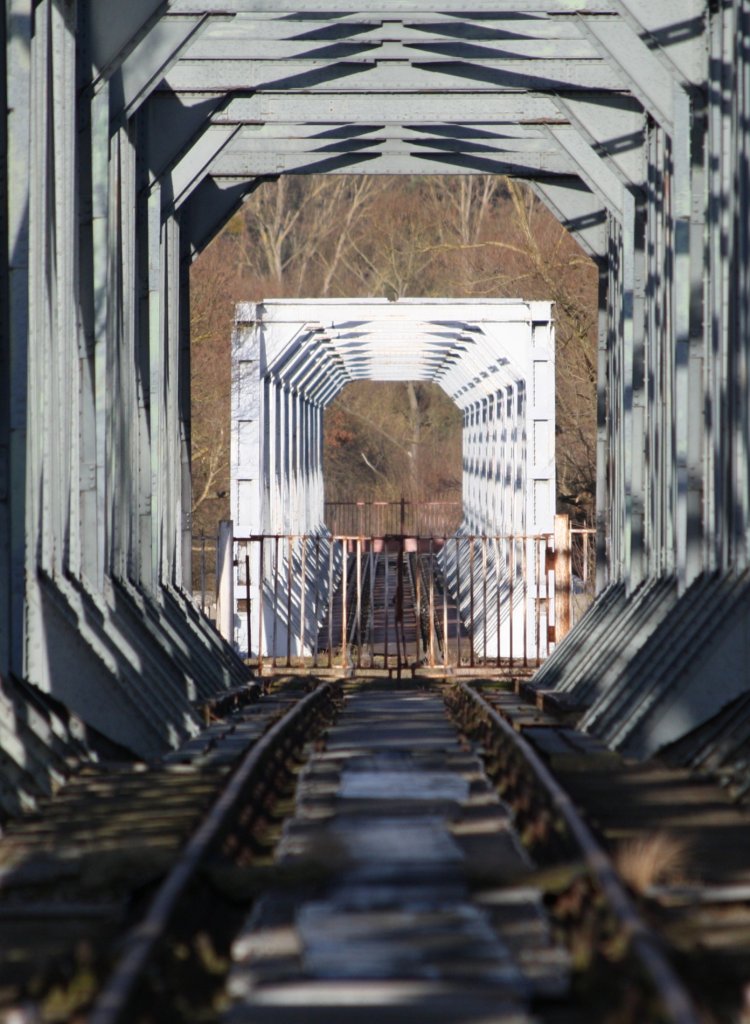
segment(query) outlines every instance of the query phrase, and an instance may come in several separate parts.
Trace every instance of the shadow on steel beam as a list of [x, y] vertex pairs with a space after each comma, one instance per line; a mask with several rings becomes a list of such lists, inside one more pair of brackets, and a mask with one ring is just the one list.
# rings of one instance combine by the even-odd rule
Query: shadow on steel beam
[[638, 759], [652, 756], [710, 720], [724, 707], [747, 692], [750, 625], [750, 572], [701, 574], [680, 598], [675, 580], [669, 577], [647, 581], [629, 596], [621, 583], [605, 591], [529, 684], [529, 691], [560, 709], [578, 712], [578, 727], [600, 738], [613, 748]]

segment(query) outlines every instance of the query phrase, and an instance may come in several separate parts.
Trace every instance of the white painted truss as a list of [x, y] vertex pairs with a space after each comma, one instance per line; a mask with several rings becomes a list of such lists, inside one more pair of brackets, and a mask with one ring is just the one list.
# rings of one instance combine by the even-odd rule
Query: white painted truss
[[[461, 410], [463, 441], [463, 518], [458, 535], [466, 540], [450, 546], [443, 570], [453, 590], [462, 571], [467, 580], [471, 535], [529, 537], [553, 533], [555, 508], [554, 332], [551, 303], [516, 300], [426, 300], [405, 298], [394, 302], [383, 299], [274, 300], [237, 306], [232, 350], [231, 509], [237, 537], [277, 535], [311, 538], [325, 535], [322, 445], [324, 409], [346, 384], [356, 380], [429, 381], [438, 384]], [[278, 574], [285, 582], [301, 575], [286, 571], [286, 541], [281, 551], [265, 562], [268, 581]], [[307, 652], [319, 626], [312, 617], [304, 632], [292, 625], [294, 655]], [[534, 595], [539, 582], [536, 561], [531, 557], [525, 563], [527, 593]], [[237, 647], [247, 652], [246, 613], [237, 611]], [[327, 560], [323, 558], [321, 579], [311, 578], [312, 591], [324, 585], [328, 597]], [[237, 565], [237, 602], [248, 601], [240, 579], [245, 566]], [[497, 589], [509, 567], [493, 569], [493, 584]], [[279, 651], [287, 644], [287, 631], [276, 629]], [[257, 582], [261, 575], [255, 546], [252, 576]], [[497, 639], [492, 630], [489, 653], [496, 653]], [[523, 622], [517, 622], [516, 637], [523, 635]], [[294, 608], [303, 603], [295, 589]], [[518, 615], [532, 614], [519, 606]], [[299, 635], [305, 649], [297, 651]], [[327, 602], [319, 600], [321, 615]]]

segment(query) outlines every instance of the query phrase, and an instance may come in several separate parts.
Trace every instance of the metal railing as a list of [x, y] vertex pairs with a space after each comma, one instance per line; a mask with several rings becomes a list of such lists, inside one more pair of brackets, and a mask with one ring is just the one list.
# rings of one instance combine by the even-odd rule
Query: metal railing
[[336, 501], [324, 502], [324, 520], [332, 535], [370, 537], [391, 534], [426, 536], [433, 534], [447, 536], [453, 534], [459, 528], [462, 517], [462, 503], [460, 498], [441, 499], [430, 501], [409, 501], [403, 498], [398, 501]]
[[551, 535], [467, 535], [417, 536], [399, 533], [379, 537], [356, 535], [260, 535], [234, 539], [236, 635], [240, 651], [263, 670], [302, 665], [314, 668], [412, 670], [423, 668], [459, 671], [488, 667], [537, 665], [549, 654], [554, 638], [554, 563]]

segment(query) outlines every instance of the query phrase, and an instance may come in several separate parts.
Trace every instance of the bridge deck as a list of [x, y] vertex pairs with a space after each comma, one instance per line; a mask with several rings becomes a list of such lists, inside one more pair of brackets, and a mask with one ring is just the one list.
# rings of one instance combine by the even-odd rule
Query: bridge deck
[[277, 1022], [288, 1024], [357, 1021], [468, 1022], [491, 1020], [498, 1023], [529, 1021], [530, 998], [543, 994], [565, 995], [569, 982], [568, 955], [556, 944], [538, 892], [524, 883], [533, 866], [514, 829], [508, 809], [493, 792], [476, 753], [466, 747], [437, 693], [384, 689], [352, 694], [326, 738], [325, 749], [312, 755], [298, 786], [295, 814], [286, 823], [275, 862], [307, 879], [315, 871], [326, 879], [312, 890], [307, 883], [267, 894], [259, 901], [234, 945], [235, 964], [228, 981], [235, 1004], [225, 1020], [234, 1024]]
[[[650, 1021], [641, 989], [643, 961], [634, 974], [611, 909], [603, 915], [592, 862], [564, 839], [559, 819], [506, 742], [470, 723], [455, 697], [472, 689], [394, 684], [382, 680], [320, 685], [304, 697], [311, 680], [274, 681], [270, 695], [255, 687], [211, 708], [209, 728], [157, 765], [117, 764], [83, 772], [38, 814], [10, 825], [0, 849], [0, 1014], [43, 1012], [49, 1020], [85, 1019], [93, 1024], [174, 1019], [232, 1024], [299, 1024], [303, 1021], [429, 1022], [574, 1024], [603, 1018], [614, 1002], [633, 999], [628, 1024]], [[588, 810], [619, 870], [646, 865], [651, 874], [633, 882], [699, 1003], [724, 1020], [736, 1015], [750, 967], [749, 815], [713, 782], [653, 763], [634, 765], [524, 700], [488, 682], [481, 689], [501, 715], [529, 740], [578, 805]], [[258, 768], [195, 868], [189, 887], [174, 890], [196, 843], [252, 759]], [[319, 709], [297, 735], [294, 750], [280, 745], [279, 727], [304, 707]], [[130, 970], [127, 953], [145, 941], [139, 974]], [[658, 1018], [692, 1023], [701, 1018], [691, 1012]], [[585, 959], [597, 948], [607, 950], [602, 961]], [[159, 911], [170, 891], [169, 916]]]

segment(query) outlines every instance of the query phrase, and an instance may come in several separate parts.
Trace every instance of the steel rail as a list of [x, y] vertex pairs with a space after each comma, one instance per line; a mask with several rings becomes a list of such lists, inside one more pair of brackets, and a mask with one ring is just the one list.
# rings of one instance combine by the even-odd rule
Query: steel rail
[[334, 684], [326, 683], [307, 695], [262, 735], [247, 753], [197, 830], [188, 842], [182, 857], [161, 884], [144, 918], [135, 925], [125, 940], [124, 951], [108, 981], [100, 993], [88, 1018], [88, 1024], [119, 1024], [123, 1022], [140, 977], [146, 968], [157, 944], [164, 933], [181, 897], [249, 787], [254, 783], [256, 775], [264, 760], [287, 734], [303, 727], [307, 720], [334, 692]]
[[579, 813], [570, 797], [528, 742], [480, 695], [464, 683], [458, 683], [460, 691], [480, 708], [489, 720], [522, 756], [538, 780], [543, 785], [552, 804], [564, 820], [570, 833], [579, 846], [586, 863], [602, 890], [610, 906], [617, 916], [660, 998], [672, 1024], [701, 1024], [701, 1020], [683, 983], [667, 960], [660, 941], [642, 920], [625, 889], [610, 858]]

